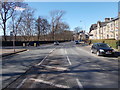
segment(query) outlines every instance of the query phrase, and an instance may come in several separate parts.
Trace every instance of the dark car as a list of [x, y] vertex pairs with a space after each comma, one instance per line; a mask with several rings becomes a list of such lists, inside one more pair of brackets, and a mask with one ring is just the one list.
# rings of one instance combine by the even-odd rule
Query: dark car
[[75, 41], [75, 44], [80, 44], [80, 42], [79, 41]]
[[114, 55], [114, 49], [113, 49], [108, 45], [105, 43], [94, 43], [91, 48], [91, 52], [94, 53], [96, 53], [98, 56], [103, 55]]
[[60, 42], [56, 41], [55, 40], [54, 45], [59, 45], [59, 43]]

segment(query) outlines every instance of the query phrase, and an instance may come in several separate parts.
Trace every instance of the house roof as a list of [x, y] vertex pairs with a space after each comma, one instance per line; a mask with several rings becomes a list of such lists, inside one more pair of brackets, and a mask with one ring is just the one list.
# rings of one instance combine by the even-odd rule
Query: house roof
[[90, 28], [90, 29], [89, 33], [90, 32], [93, 30], [97, 29], [97, 24], [92, 24]]
[[91, 25], [89, 33], [93, 30], [97, 29], [97, 25], [98, 24], [101, 26], [100, 27], [106, 26], [108, 22], [109, 24], [110, 22], [120, 19], [117, 17], [115, 18], [114, 18], [107, 22], [103, 22], [99, 21], [97, 23], [97, 24], [95, 24], [93, 24]]
[[108, 22], [101, 22], [100, 27], [101, 27], [105, 26]]

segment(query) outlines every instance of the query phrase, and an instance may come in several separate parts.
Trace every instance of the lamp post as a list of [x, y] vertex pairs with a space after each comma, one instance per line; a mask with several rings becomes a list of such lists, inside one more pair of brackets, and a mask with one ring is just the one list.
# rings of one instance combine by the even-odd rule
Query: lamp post
[[86, 29], [86, 23], [82, 21], [80, 19], [80, 22], [83, 22], [84, 27], [83, 28], [85, 31]]
[[83, 22], [83, 28], [82, 32], [83, 30], [82, 36], [83, 38], [81, 39], [86, 40], [86, 36], [84, 35], [86, 35], [85, 30], [86, 32], [86, 23], [85, 22], [80, 20], [80, 22]]
[[[82, 25], [80, 26], [81, 28], [82, 31]], [[80, 19], [80, 24], [82, 22]]]
[[15, 42], [14, 31], [11, 31], [10, 34], [11, 37], [12, 35], [12, 40], [13, 38], [12, 42], [13, 40], [13, 49], [15, 54]]
[[[81, 42], [83, 35], [82, 37], [82, 32], [81, 32], [83, 29], [81, 24], [80, 32], [79, 36], [80, 34], [80, 40]], [[82, 22], [81, 19], [80, 22]]]

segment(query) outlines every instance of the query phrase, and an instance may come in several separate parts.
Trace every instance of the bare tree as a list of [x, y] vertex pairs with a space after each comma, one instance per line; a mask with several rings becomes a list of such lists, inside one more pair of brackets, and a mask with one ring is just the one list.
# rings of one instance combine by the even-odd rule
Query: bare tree
[[59, 25], [59, 24], [62, 20], [62, 18], [65, 13], [65, 11], [59, 10], [54, 10], [56, 11], [52, 11], [50, 12], [51, 20], [51, 27], [53, 35], [53, 40], [55, 40], [55, 34], [58, 29]]
[[15, 7], [21, 7], [22, 3], [20, 2], [0, 2], [0, 23], [2, 24], [0, 24], [3, 30], [4, 34], [4, 39], [6, 42], [6, 34], [7, 22], [12, 16], [15, 10]]
[[44, 41], [45, 39], [46, 34], [47, 35], [50, 28], [50, 24], [48, 23], [47, 19], [43, 19], [42, 22], [42, 30], [44, 37]]
[[[64, 22], [60, 22], [58, 25], [58, 30], [56, 31], [57, 35], [57, 38], [61, 39], [59, 38], [63, 39], [62, 38], [65, 40], [66, 35], [66, 31], [68, 31], [70, 29], [68, 24]], [[58, 36], [58, 34], [59, 34], [59, 35]]]
[[47, 19], [43, 19], [45, 18], [38, 17], [37, 21], [36, 19], [36, 24], [35, 24], [37, 32], [38, 42], [40, 38], [40, 36], [44, 36], [44, 41], [45, 39], [46, 34], [47, 35], [50, 28], [50, 24], [48, 23]]
[[9, 23], [10, 23], [9, 26], [9, 30], [12, 30], [14, 32], [15, 40], [16, 42], [16, 37], [19, 33], [18, 34], [18, 29], [22, 20], [22, 12], [18, 13], [14, 12], [16, 13], [13, 13], [11, 20]]
[[68, 24], [65, 22], [59, 22], [58, 25], [58, 30], [62, 30], [61, 31], [65, 30], [69, 30], [70, 29]]
[[79, 33], [81, 29], [80, 27], [75, 27], [74, 30], [75, 33]]
[[35, 26], [37, 37], [38, 42], [40, 40], [41, 30], [41, 25], [42, 27], [41, 22], [42, 21], [41, 17], [38, 17], [38, 18], [35, 23]]
[[63, 38], [61, 39], [66, 40], [72, 40], [73, 36], [73, 32], [72, 31], [64, 30], [62, 36], [63, 34]]
[[34, 28], [35, 30], [35, 26], [34, 22], [35, 24], [34, 13], [34, 9], [33, 9], [29, 7], [27, 7], [27, 9], [23, 11], [21, 15], [22, 19], [20, 24], [18, 28], [19, 34], [23, 37], [24, 37], [25, 40], [29, 41], [33, 38], [30, 38], [34, 35], [35, 31]]

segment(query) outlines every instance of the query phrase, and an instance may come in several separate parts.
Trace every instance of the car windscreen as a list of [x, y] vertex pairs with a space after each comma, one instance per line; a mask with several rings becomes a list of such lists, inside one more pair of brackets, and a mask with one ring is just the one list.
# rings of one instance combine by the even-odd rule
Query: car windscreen
[[104, 48], [108, 48], [110, 47], [106, 44], [98, 44], [98, 47]]

